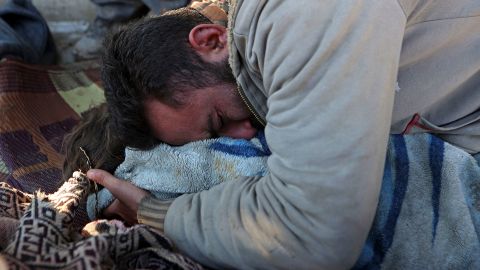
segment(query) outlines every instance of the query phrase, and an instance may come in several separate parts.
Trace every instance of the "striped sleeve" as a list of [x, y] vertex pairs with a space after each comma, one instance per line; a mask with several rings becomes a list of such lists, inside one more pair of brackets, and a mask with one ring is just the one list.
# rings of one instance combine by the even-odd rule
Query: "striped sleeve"
[[137, 219], [140, 224], [144, 224], [150, 226], [163, 232], [164, 230], [164, 222], [166, 214], [173, 200], [159, 200], [152, 196], [147, 196], [141, 200], [137, 213]]

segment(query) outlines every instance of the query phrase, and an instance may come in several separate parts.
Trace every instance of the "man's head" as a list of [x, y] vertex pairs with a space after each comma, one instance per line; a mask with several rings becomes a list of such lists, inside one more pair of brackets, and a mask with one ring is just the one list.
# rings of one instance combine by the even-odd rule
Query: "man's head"
[[130, 146], [145, 148], [153, 146], [157, 140], [177, 145], [200, 139], [204, 139], [219, 135], [244, 138], [253, 137], [255, 129], [249, 123], [250, 115], [236, 91], [236, 84], [228, 63], [227, 33], [224, 27], [213, 24], [204, 16], [192, 9], [185, 8], [156, 17], [148, 18], [130, 25], [113, 34], [107, 41], [102, 72], [106, 96], [114, 126], [122, 139]]

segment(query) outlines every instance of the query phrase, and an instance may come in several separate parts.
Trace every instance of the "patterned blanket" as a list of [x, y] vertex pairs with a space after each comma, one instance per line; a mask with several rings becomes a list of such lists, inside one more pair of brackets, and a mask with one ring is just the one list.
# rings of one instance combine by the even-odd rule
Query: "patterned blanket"
[[[92, 191], [93, 184], [81, 172], [75, 172], [73, 176], [55, 193], [48, 195], [39, 192], [34, 195], [26, 194], [13, 188], [5, 183], [0, 183], [0, 195], [2, 202], [0, 209], [0, 216], [15, 219], [20, 219], [20, 224], [13, 238], [5, 248], [0, 256], [0, 269], [142, 269], [202, 269], [202, 267], [191, 260], [173, 251], [173, 246], [164, 236], [146, 226], [140, 225], [128, 228], [123, 227], [121, 222], [96, 221], [86, 226], [80, 235], [72, 228], [75, 212], [80, 202], [86, 200], [86, 195]], [[8, 207], [4, 201], [9, 201]]]

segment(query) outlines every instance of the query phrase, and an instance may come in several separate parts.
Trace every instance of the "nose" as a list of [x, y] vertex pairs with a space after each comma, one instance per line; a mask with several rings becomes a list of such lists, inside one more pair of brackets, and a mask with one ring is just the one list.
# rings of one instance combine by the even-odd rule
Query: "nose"
[[218, 135], [241, 139], [249, 139], [253, 138], [256, 134], [257, 133], [257, 129], [253, 126], [249, 119], [244, 119], [246, 120], [235, 121], [231, 121], [223, 125], [222, 129], [218, 132]]

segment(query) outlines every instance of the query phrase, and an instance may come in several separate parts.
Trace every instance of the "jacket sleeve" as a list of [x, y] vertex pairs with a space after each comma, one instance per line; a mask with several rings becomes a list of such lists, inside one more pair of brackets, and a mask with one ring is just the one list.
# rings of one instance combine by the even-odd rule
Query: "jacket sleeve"
[[[179, 249], [200, 262], [212, 267], [224, 268], [229, 267], [249, 269], [342, 269], [351, 267], [359, 256], [375, 213], [382, 176], [392, 110], [397, 70], [406, 19], [397, 1], [345, 1], [298, 1], [245, 1], [238, 7], [233, 39], [248, 71], [262, 77], [268, 102], [267, 124], [265, 132], [272, 154], [268, 160], [269, 175], [259, 178], [236, 179], [199, 193], [181, 196], [174, 201], [167, 213], [164, 230]], [[239, 27], [242, 20], [252, 22], [246, 27]]]

